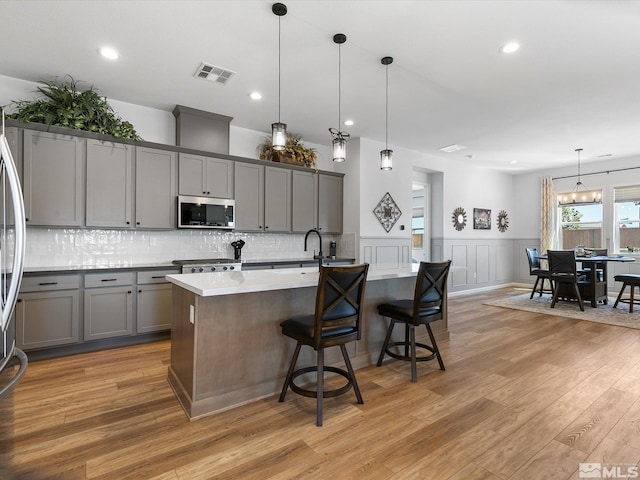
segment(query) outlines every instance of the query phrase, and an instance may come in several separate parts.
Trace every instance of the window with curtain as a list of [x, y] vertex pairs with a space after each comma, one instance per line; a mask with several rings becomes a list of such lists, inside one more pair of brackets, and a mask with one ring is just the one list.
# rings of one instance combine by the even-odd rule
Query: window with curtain
[[580, 245], [589, 248], [602, 248], [603, 242], [603, 206], [600, 202], [599, 204], [582, 204], [558, 206], [558, 218], [560, 219], [561, 231], [560, 240], [562, 249], [572, 249]]
[[615, 218], [614, 235], [614, 247], [617, 252], [625, 253], [631, 251], [640, 251], [640, 185], [634, 185], [614, 188], [614, 214]]

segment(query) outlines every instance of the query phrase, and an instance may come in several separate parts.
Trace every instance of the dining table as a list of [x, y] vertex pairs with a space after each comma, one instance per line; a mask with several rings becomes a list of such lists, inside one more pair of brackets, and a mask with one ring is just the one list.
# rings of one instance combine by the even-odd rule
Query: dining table
[[[609, 262], [634, 262], [636, 258], [619, 255], [575, 255], [576, 263], [580, 263], [582, 268], [578, 269], [588, 278], [588, 287], [583, 298], [590, 301], [591, 307], [596, 308], [599, 300], [605, 305], [608, 303], [607, 266]], [[547, 260], [547, 255], [539, 255], [540, 260]]]

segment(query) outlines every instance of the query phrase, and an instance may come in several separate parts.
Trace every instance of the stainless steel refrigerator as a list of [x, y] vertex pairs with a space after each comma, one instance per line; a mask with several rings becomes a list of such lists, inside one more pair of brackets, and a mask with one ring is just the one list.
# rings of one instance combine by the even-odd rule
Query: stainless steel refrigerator
[[5, 135], [4, 116], [3, 112], [0, 136], [0, 332], [1, 336], [0, 355], [0, 401], [11, 393], [26, 370], [27, 364], [27, 357], [21, 350], [16, 347], [15, 332], [15, 319], [14, 310], [22, 278], [24, 260], [26, 231], [23, 195], [16, 166]]

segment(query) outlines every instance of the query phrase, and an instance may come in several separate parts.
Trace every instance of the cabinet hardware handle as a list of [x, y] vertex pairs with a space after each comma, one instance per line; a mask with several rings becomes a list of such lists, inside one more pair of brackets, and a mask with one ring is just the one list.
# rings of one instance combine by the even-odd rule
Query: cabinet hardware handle
[[131, 222], [130, 221], [126, 221], [126, 223], [128, 226]]
[[29, 218], [25, 218], [25, 222], [28, 222], [29, 220]]
[[142, 290], [138, 290], [138, 293], [142, 293]]
[[17, 298], [17, 303], [21, 303], [22, 301], [23, 300], [19, 298], [18, 300]]
[[128, 294], [131, 294], [133, 292], [130, 290], [129, 289]]
[[161, 275], [159, 276], [153, 276], [150, 278], [155, 279], [161, 279], [165, 277]]
[[52, 285], [56, 285], [59, 283], [57, 282], [40, 282], [39, 285], [41, 286]]
[[136, 225], [140, 225], [140, 224], [139, 220], [137, 223], [136, 221]]
[[116, 278], [110, 278], [108, 279], [103, 279], [100, 281], [105, 282], [115, 281], [118, 279]]
[[265, 225], [265, 229], [268, 229], [270, 227], [266, 226]]
[[210, 195], [210, 192], [208, 191], [205, 193], [208, 195]]

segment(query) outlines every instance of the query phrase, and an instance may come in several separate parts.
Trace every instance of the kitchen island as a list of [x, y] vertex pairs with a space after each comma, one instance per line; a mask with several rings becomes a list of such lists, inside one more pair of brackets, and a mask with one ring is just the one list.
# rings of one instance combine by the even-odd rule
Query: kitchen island
[[[195, 419], [276, 394], [281, 388], [296, 343], [281, 334], [279, 323], [294, 316], [311, 314], [314, 310], [319, 267], [287, 269], [167, 275], [167, 279], [173, 284], [173, 318], [171, 334], [171, 362], [168, 374], [168, 380], [188, 417]], [[346, 346], [355, 369], [376, 363], [389, 321], [377, 314], [377, 305], [393, 299], [413, 297], [417, 265], [412, 268], [385, 270], [369, 273], [366, 286], [361, 339]], [[444, 319], [432, 324], [437, 340], [448, 338], [446, 304]], [[315, 353], [309, 348], [303, 348], [298, 361], [298, 365], [315, 363]], [[326, 364], [340, 364], [342, 359], [338, 348], [326, 351]]]

